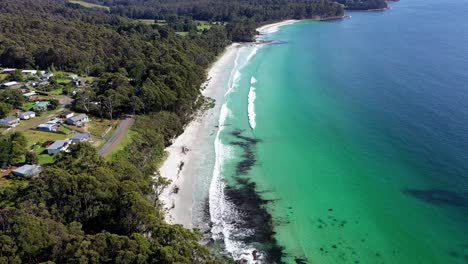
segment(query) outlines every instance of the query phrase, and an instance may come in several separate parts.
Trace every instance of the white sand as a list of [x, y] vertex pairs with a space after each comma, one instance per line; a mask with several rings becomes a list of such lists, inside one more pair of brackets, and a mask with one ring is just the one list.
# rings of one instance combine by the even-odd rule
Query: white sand
[[283, 21], [276, 23], [265, 25], [261, 27], [257, 28], [257, 30], [261, 35], [265, 34], [269, 34], [277, 31], [280, 27], [298, 22], [298, 20], [287, 20]]
[[[197, 175], [200, 171], [199, 164], [205, 150], [202, 146], [208, 143], [212, 147], [212, 143], [204, 142], [206, 137], [214, 129], [213, 124], [210, 119], [217, 115], [215, 111], [219, 111], [219, 107], [222, 103], [225, 91], [222, 87], [227, 87], [227, 82], [239, 48], [239, 44], [232, 44], [209, 70], [206, 88], [201, 92], [205, 96], [216, 99], [216, 107], [207, 111], [206, 113], [192, 121], [185, 129], [183, 134], [178, 137], [171, 146], [165, 149], [169, 154], [167, 159], [159, 170], [162, 176], [172, 181], [171, 185], [162, 193], [161, 198], [165, 205], [166, 211], [166, 220], [170, 223], [177, 224], [181, 224], [188, 228], [192, 228], [192, 207], [194, 199], [195, 183]], [[179, 189], [177, 193], [173, 192], [175, 185]], [[183, 148], [189, 149], [183, 154]], [[183, 161], [182, 171], [179, 169]]]
[[[207, 85], [202, 95], [216, 99], [216, 106], [203, 115], [194, 120], [185, 128], [184, 133], [177, 138], [171, 146], [165, 149], [169, 154], [167, 159], [159, 170], [162, 176], [173, 181], [163, 193], [160, 198], [164, 202], [166, 210], [166, 220], [170, 223], [177, 224], [181, 224], [188, 228], [193, 228], [192, 210], [194, 202], [195, 187], [197, 178], [202, 170], [199, 165], [208, 159], [206, 147], [209, 143], [211, 148], [213, 142], [206, 142], [210, 133], [213, 133], [214, 125], [217, 125], [220, 107], [224, 101], [224, 94], [227, 89], [227, 85], [232, 68], [240, 46], [239, 44], [232, 44], [209, 70]], [[256, 30], [262, 35], [276, 32], [282, 26], [291, 24], [297, 22], [297, 20], [288, 20], [263, 26]], [[175, 186], [179, 190], [174, 194]], [[184, 148], [189, 150], [183, 154]], [[181, 170], [179, 169], [182, 163], [184, 163]]]

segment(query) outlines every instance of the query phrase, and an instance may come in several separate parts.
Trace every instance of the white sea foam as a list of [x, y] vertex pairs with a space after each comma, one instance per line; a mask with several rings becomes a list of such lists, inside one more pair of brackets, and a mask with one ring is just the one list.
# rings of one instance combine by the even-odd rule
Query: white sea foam
[[262, 45], [258, 44], [256, 45], [255, 45], [251, 52], [247, 57], [247, 62], [251, 60], [257, 53], [259, 49]]
[[251, 84], [248, 96], [248, 114], [249, 124], [252, 129], [255, 129], [256, 125], [256, 116], [255, 107], [256, 93], [256, 89], [253, 85], [258, 81], [253, 77], [251, 77]]
[[[223, 240], [226, 251], [232, 255], [234, 259], [244, 259], [251, 263], [261, 263], [253, 260], [252, 252], [257, 249], [242, 242], [243, 238], [248, 235], [252, 235], [254, 231], [246, 228], [240, 228], [232, 223], [238, 223], [241, 216], [235, 205], [227, 200], [224, 192], [226, 186], [223, 177], [223, 166], [228, 160], [232, 158], [233, 148], [223, 143], [220, 136], [225, 128], [227, 118], [233, 114], [228, 106], [229, 100], [228, 95], [234, 91], [238, 87], [241, 76], [240, 69], [254, 56], [258, 49], [253, 49], [244, 63], [240, 64], [239, 51], [236, 57], [229, 81], [229, 87], [225, 94], [225, 101], [221, 108], [218, 123], [219, 126], [214, 143], [215, 153], [215, 162], [209, 192], [209, 207], [212, 226], [211, 232], [214, 240]], [[249, 105], [253, 105], [255, 98], [255, 87], [253, 91], [249, 92]], [[251, 85], [257, 81], [254, 77], [251, 77]], [[255, 112], [253, 112], [253, 122], [255, 122]], [[249, 111], [249, 120], [251, 115]]]

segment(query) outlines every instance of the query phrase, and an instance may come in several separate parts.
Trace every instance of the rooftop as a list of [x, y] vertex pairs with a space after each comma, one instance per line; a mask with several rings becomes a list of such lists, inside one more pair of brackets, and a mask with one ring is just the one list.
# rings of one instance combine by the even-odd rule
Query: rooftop
[[69, 139], [74, 140], [79, 140], [88, 139], [92, 136], [88, 133], [82, 133], [78, 134], [74, 136], [71, 138]]
[[75, 116], [68, 119], [69, 120], [73, 121], [74, 122], [81, 121], [83, 119], [87, 118], [87, 115], [85, 114], [81, 114], [76, 116]]
[[15, 174], [19, 174], [29, 176], [35, 175], [39, 174], [42, 170], [42, 167], [38, 165], [31, 165], [27, 164], [20, 167], [13, 171]]
[[69, 141], [65, 139], [66, 140], [58, 140], [56, 141], [52, 144], [47, 147], [47, 149], [59, 149], [63, 147], [67, 144], [69, 143]]
[[33, 106], [40, 107], [47, 107], [49, 105], [49, 101], [41, 101], [39, 102], [35, 102], [37, 103]]
[[19, 83], [15, 81], [9, 81], [11, 82], [6, 82], [1, 85], [5, 86], [12, 86], [20, 84]]
[[3, 123], [8, 123], [13, 122], [19, 120], [15, 117], [5, 117], [7, 118], [0, 119], [0, 122]]

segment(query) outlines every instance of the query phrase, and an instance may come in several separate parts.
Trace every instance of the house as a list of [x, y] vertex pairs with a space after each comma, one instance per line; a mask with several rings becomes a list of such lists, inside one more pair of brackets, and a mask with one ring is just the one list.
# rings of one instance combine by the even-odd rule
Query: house
[[19, 124], [19, 119], [15, 117], [5, 117], [7, 118], [0, 119], [0, 126], [5, 127], [10, 127], [8, 128], [15, 127]]
[[72, 82], [73, 85], [76, 86], [80, 86], [84, 85], [84, 81], [78, 78], [77, 79], [73, 79]]
[[59, 117], [64, 119], [68, 119], [74, 116], [74, 113], [69, 111], [65, 112], [64, 112], [59, 115]]
[[57, 123], [50, 123], [49, 122], [41, 124], [35, 129], [48, 132], [56, 132], [58, 130], [59, 126]]
[[19, 85], [19, 83], [15, 81], [9, 81], [11, 82], [6, 82], [0, 85], [3, 86], [1, 87], [8, 88], [13, 87], [17, 85]]
[[17, 70], [14, 68], [6, 68], [2, 70], [2, 73], [9, 74], [14, 72]]
[[70, 141], [67, 139], [63, 140], [58, 140], [53, 143], [46, 148], [49, 155], [54, 155], [61, 151], [66, 151], [68, 148], [70, 144]]
[[24, 93], [23, 96], [29, 99], [30, 99], [37, 95], [35, 91], [31, 91], [31, 92]]
[[70, 118], [68, 118], [65, 122], [66, 124], [78, 126], [83, 125], [81, 124], [89, 122], [89, 119], [87, 115], [85, 114], [79, 114], [81, 115], [74, 116]]
[[[38, 71], [36, 70], [22, 70], [22, 72], [23, 74], [32, 76], [37, 75]], [[42, 75], [45, 74], [45, 71], [40, 71], [40, 72]]]
[[38, 165], [31, 165], [27, 164], [20, 167], [19, 167], [15, 170], [13, 172], [14, 175], [22, 177], [32, 177], [37, 176], [41, 173], [42, 169], [42, 167]]
[[43, 87], [51, 85], [50, 84], [50, 82], [48, 81], [45, 81], [38, 83], [37, 87], [38, 86], [39, 87]]
[[26, 111], [28, 112], [23, 112], [19, 113], [19, 118], [22, 120], [28, 120], [35, 117], [35, 112], [31, 111]]
[[48, 107], [50, 103], [49, 101], [39, 101], [33, 106], [33, 110], [37, 112], [38, 111], [47, 111]]
[[48, 80], [55, 75], [52, 73], [45, 73], [41, 78], [41, 80]]
[[91, 139], [91, 135], [88, 133], [81, 133], [76, 135], [69, 139], [73, 142], [71, 143], [75, 143], [85, 141], [89, 141]]

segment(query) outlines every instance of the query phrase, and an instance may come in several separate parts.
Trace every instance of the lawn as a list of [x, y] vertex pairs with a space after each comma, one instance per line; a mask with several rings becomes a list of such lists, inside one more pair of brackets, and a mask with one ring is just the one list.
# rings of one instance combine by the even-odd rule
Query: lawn
[[22, 109], [24, 111], [28, 111], [32, 110], [32, 109], [35, 104], [35, 102], [27, 102], [23, 104]]
[[110, 12], [110, 8], [102, 5], [94, 4], [83, 1], [77, 0], [69, 0], [69, 2], [74, 4], [78, 4], [86, 8], [98, 8], [105, 9], [109, 12]]
[[204, 31], [205, 29], [208, 30], [212, 27], [212, 24], [206, 21], [197, 21], [197, 30], [200, 31]]
[[52, 141], [64, 139], [65, 139], [71, 136], [69, 135], [65, 135], [65, 134], [49, 132], [34, 130], [27, 130], [22, 132], [26, 138], [27, 140], [27, 145], [30, 146], [35, 145], [33, 144], [37, 143], [41, 144], [47, 141]]
[[108, 136], [112, 135], [112, 130], [115, 130], [119, 122], [118, 120], [113, 120], [105, 119], [101, 120], [101, 119], [97, 117], [93, 117], [91, 122], [88, 125], [88, 132], [98, 137], [99, 137], [106, 132], [110, 125], [112, 127], [111, 131], [108, 132], [105, 137], [110, 137]]
[[35, 147], [34, 145], [33, 151], [37, 154], [38, 158], [38, 164], [41, 165], [48, 164], [52, 164], [54, 161], [54, 156], [48, 154], [46, 149], [40, 145], [36, 145]]
[[54, 95], [62, 95], [63, 93], [63, 89], [61, 88], [57, 89], [54, 90], [50, 91], [49, 90], [49, 94]]
[[188, 32], [176, 32], [176, 34], [177, 34], [184, 37], [188, 35], [190, 33]]
[[2, 81], [6, 79], [9, 75], [7, 74], [0, 74], [0, 81]]

